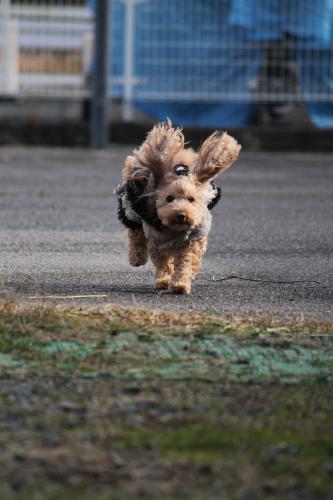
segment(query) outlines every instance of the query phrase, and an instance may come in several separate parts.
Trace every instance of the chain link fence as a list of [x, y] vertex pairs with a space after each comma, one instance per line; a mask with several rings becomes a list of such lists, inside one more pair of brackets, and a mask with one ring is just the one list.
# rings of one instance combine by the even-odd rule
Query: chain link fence
[[[187, 113], [186, 104], [190, 106], [188, 111], [194, 119], [194, 110], [211, 103], [218, 106], [228, 104], [265, 103], [285, 105], [302, 101], [308, 103], [333, 102], [333, 0], [197, 0], [190, 2], [183, 0], [113, 0], [112, 7], [110, 89], [112, 94], [124, 100], [124, 119], [130, 119], [133, 115], [133, 103], [148, 112], [160, 108], [162, 113], [173, 106], [183, 107], [183, 113]], [[225, 111], [220, 107], [221, 117]]]
[[[326, 126], [321, 119], [323, 107], [331, 106], [330, 119], [333, 124], [333, 0], [105, 0], [108, 7], [108, 45], [107, 94], [121, 103], [123, 120], [132, 120], [136, 109], [142, 111], [154, 118], [163, 118], [167, 115], [184, 124], [205, 125], [243, 125], [249, 122], [249, 111], [254, 104], [272, 106], [281, 110], [298, 103], [304, 103], [317, 126]], [[6, 0], [0, 0], [0, 96], [82, 98], [90, 96], [92, 74], [95, 69], [93, 51], [95, 32], [95, 10], [103, 0]]]

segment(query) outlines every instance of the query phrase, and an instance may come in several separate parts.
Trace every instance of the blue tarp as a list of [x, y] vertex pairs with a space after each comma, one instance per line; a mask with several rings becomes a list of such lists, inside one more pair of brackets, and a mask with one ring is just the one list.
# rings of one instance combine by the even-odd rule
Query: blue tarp
[[297, 38], [302, 42], [302, 46], [325, 48], [329, 48], [332, 44], [333, 18], [333, 4], [332, 0], [231, 0], [229, 20], [230, 24], [241, 27], [247, 30], [248, 39], [265, 41], [282, 39], [286, 33], [292, 35]]
[[[174, 122], [190, 125], [242, 126], [249, 122], [254, 108], [252, 92], [253, 83], [258, 76], [263, 58], [263, 42], [274, 42], [288, 37], [288, 43], [292, 48], [292, 56], [298, 67], [299, 84], [305, 99], [312, 121], [319, 127], [333, 128], [333, 102], [316, 102], [321, 95], [333, 94], [333, 0], [212, 0], [208, 2], [204, 0], [152, 0], [135, 5], [135, 61], [134, 74], [140, 82], [135, 85], [133, 97], [137, 107], [157, 119], [164, 119], [168, 115]], [[111, 62], [109, 71], [115, 77], [122, 77], [124, 72], [125, 9], [124, 3], [114, 0], [110, 22], [112, 26], [110, 44]], [[191, 99], [191, 93], [217, 94], [222, 90], [242, 95], [242, 102], [218, 99], [202, 101], [199, 97]], [[123, 84], [112, 84], [111, 93], [123, 97]], [[313, 97], [314, 89], [318, 97]], [[177, 98], [177, 93], [185, 98]], [[153, 95], [154, 99], [146, 98]]]
[[333, 0], [232, 0], [230, 6], [229, 22], [232, 26], [243, 28], [249, 41], [269, 41], [282, 40], [287, 35], [292, 42], [294, 59], [297, 63], [299, 76], [299, 82], [312, 122], [320, 128], [333, 128], [333, 102], [317, 102], [312, 100], [314, 91], [319, 95], [333, 95]]

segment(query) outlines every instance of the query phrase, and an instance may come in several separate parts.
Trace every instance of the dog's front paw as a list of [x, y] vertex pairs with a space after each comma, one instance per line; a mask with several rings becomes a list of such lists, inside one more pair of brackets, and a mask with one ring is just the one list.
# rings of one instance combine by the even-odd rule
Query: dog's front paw
[[182, 283], [178, 282], [171, 282], [168, 288], [169, 292], [173, 293], [174, 294], [179, 294], [186, 295], [190, 294], [191, 288], [191, 283], [187, 283], [183, 282]]
[[135, 252], [135, 253], [130, 252], [128, 258], [129, 258], [129, 262], [131, 266], [136, 267], [141, 266], [146, 264], [148, 259], [148, 255], [147, 251], [143, 251], [139, 252]]
[[168, 289], [168, 287], [170, 283], [170, 277], [162, 277], [164, 278], [157, 279], [155, 282], [155, 289], [159, 290], [163, 290]]

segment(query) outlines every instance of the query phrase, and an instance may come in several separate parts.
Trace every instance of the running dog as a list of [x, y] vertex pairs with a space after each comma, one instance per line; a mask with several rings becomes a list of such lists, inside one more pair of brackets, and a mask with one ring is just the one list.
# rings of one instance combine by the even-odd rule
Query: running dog
[[171, 120], [155, 125], [140, 148], [127, 157], [123, 169], [123, 181], [116, 190], [119, 200], [118, 217], [128, 230], [129, 263], [133, 266], [145, 265], [149, 256], [156, 268], [155, 279], [155, 289], [164, 289], [177, 294], [190, 294], [191, 284], [200, 268], [202, 257], [206, 251], [208, 235], [211, 227], [211, 211], [218, 201], [221, 195], [220, 189], [215, 186], [213, 180], [232, 165], [239, 155], [241, 147], [234, 138], [227, 134], [216, 131], [205, 140], [198, 152], [186, 147], [182, 129], [173, 127]]

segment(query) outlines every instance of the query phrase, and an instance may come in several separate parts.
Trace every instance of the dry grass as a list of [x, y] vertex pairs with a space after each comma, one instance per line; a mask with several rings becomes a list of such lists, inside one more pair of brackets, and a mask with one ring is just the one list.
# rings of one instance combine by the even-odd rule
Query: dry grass
[[199, 314], [192, 311], [179, 313], [156, 310], [145, 310], [133, 308], [127, 308], [114, 304], [92, 307], [66, 306], [47, 301], [30, 304], [23, 303], [16, 299], [3, 297], [0, 301], [0, 314], [15, 316], [32, 316], [47, 320], [51, 317], [55, 317], [59, 320], [74, 319], [81, 320], [100, 328], [104, 323], [113, 324], [117, 329], [147, 332], [162, 331], [166, 329], [170, 332], [195, 332], [200, 331], [245, 333], [250, 330], [256, 329], [270, 332], [274, 330], [282, 334], [287, 333], [317, 334], [333, 332], [333, 324], [327, 321], [306, 321], [302, 317], [297, 320], [289, 321], [282, 320], [277, 317], [268, 317], [260, 314], [244, 316], [234, 313], [224, 317], [205, 314]]

